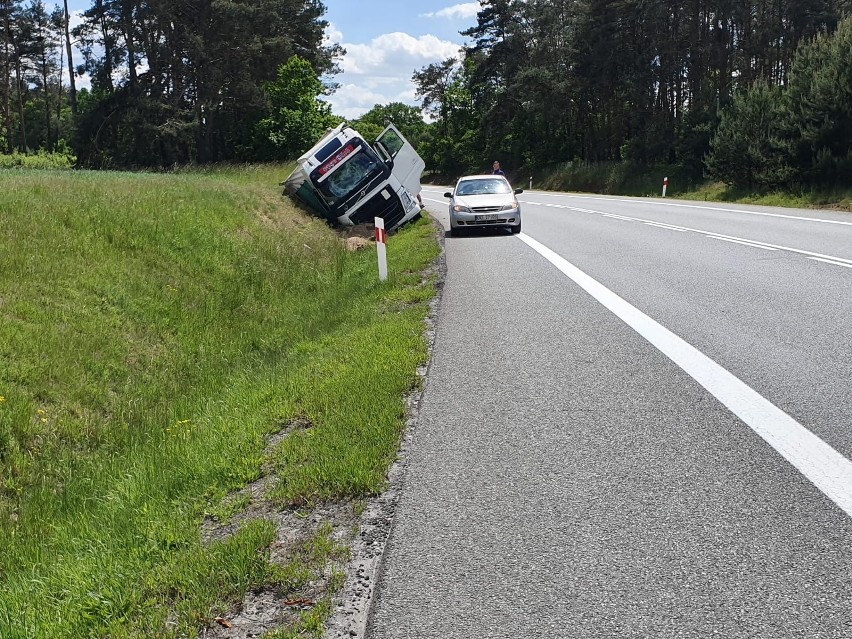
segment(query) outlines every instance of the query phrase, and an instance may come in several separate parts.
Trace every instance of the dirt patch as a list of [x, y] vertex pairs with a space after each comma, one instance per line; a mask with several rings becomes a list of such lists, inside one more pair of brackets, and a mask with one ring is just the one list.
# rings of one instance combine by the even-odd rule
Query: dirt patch
[[375, 245], [375, 226], [372, 224], [362, 224], [353, 226], [341, 227], [339, 233], [345, 243], [347, 250], [352, 251], [356, 251]]
[[361, 224], [359, 225], [341, 227], [340, 231], [342, 236], [346, 238], [361, 238], [375, 240], [375, 226], [372, 224]]
[[[238, 531], [245, 522], [261, 519], [275, 521], [283, 514], [267, 497], [277, 481], [271, 463], [267, 461], [264, 465], [261, 478], [225, 498], [223, 508], [228, 511], [231, 504], [247, 504], [225, 523], [214, 517], [207, 517], [202, 524], [201, 531], [202, 542], [206, 545], [227, 539]], [[307, 418], [300, 416], [283, 425], [281, 429], [269, 437], [266, 448], [268, 460], [271, 454], [284, 439], [294, 432], [311, 428], [312, 424]]]
[[[224, 499], [223, 510], [229, 510], [229, 504], [239, 504], [241, 509], [225, 522], [209, 516], [203, 523], [201, 533], [203, 543], [208, 544], [224, 540], [233, 535], [247, 522], [264, 519], [275, 524], [276, 538], [269, 548], [269, 559], [272, 564], [284, 566], [297, 557], [300, 544], [316, 537], [327, 526], [331, 527], [331, 538], [340, 545], [349, 547], [356, 529], [358, 506], [354, 501], [320, 505], [309, 511], [292, 509], [282, 510], [267, 497], [277, 481], [271, 463], [266, 463], [261, 478]], [[333, 567], [342, 571], [344, 564], [336, 565], [332, 562], [322, 575], [298, 591], [283, 593], [274, 586], [247, 593], [239, 608], [217, 617], [210, 626], [201, 629], [201, 636], [216, 639], [246, 639], [263, 636], [267, 631], [295, 625], [301, 613], [314, 607], [318, 601], [327, 596]], [[296, 417], [269, 438], [267, 446], [267, 459], [271, 457], [278, 445], [293, 433], [313, 428], [307, 417]]]
[[[321, 577], [309, 583], [296, 594], [291, 593], [283, 594], [274, 587], [247, 593], [239, 609], [217, 618], [211, 626], [203, 629], [200, 636], [215, 639], [247, 639], [262, 636], [269, 631], [294, 626], [302, 613], [313, 608], [319, 600], [326, 596], [332, 574], [330, 566]], [[322, 526], [331, 524], [333, 540], [346, 545], [351, 543], [357, 520], [355, 505], [348, 502], [317, 507], [310, 513], [299, 511], [279, 512], [268, 518], [276, 524], [277, 536], [270, 549], [270, 562], [282, 565], [293, 559], [294, 551], [299, 543], [316, 535]]]
[[371, 246], [375, 243], [369, 239], [358, 237], [350, 237], [346, 239], [346, 246], [347, 250], [352, 251], [357, 251]]

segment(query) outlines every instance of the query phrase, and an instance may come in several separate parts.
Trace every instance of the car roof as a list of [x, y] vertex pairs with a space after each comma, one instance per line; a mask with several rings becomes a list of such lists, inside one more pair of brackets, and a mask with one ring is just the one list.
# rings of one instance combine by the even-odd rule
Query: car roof
[[460, 177], [458, 181], [462, 181], [476, 179], [506, 179], [505, 176], [497, 174], [477, 174], [475, 175], [468, 175]]

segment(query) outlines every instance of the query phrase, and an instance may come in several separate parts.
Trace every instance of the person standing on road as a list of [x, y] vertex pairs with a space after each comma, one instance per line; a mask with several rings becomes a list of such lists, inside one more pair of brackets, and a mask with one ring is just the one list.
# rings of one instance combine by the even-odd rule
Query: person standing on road
[[501, 169], [499, 161], [494, 161], [493, 166], [492, 174], [497, 175], [501, 175], [505, 176], [505, 172]]

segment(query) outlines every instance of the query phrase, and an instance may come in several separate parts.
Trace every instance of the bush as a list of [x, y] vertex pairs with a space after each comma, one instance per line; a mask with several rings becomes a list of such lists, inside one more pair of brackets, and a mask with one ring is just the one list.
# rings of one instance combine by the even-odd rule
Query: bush
[[533, 180], [533, 187], [564, 191], [597, 193], [634, 196], [661, 196], [663, 177], [669, 177], [668, 194], [674, 195], [691, 189], [701, 182], [701, 175], [679, 165], [661, 164], [643, 164], [625, 161], [626, 162], [603, 162], [597, 163], [573, 162], [549, 167], [542, 172], [534, 173]]
[[77, 159], [69, 150], [64, 149], [51, 153], [42, 150], [34, 154], [24, 154], [16, 152], [9, 154], [4, 154], [0, 155], [0, 169], [16, 168], [31, 169], [52, 169], [67, 170], [72, 169], [76, 165]]

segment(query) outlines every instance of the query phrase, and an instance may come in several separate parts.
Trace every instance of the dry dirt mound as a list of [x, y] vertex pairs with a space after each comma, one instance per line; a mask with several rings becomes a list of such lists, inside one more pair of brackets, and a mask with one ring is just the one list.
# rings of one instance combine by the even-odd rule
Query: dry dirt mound
[[346, 244], [347, 250], [356, 251], [371, 246], [375, 243], [375, 227], [371, 224], [363, 224], [361, 225], [352, 226], [342, 228], [340, 232]]

